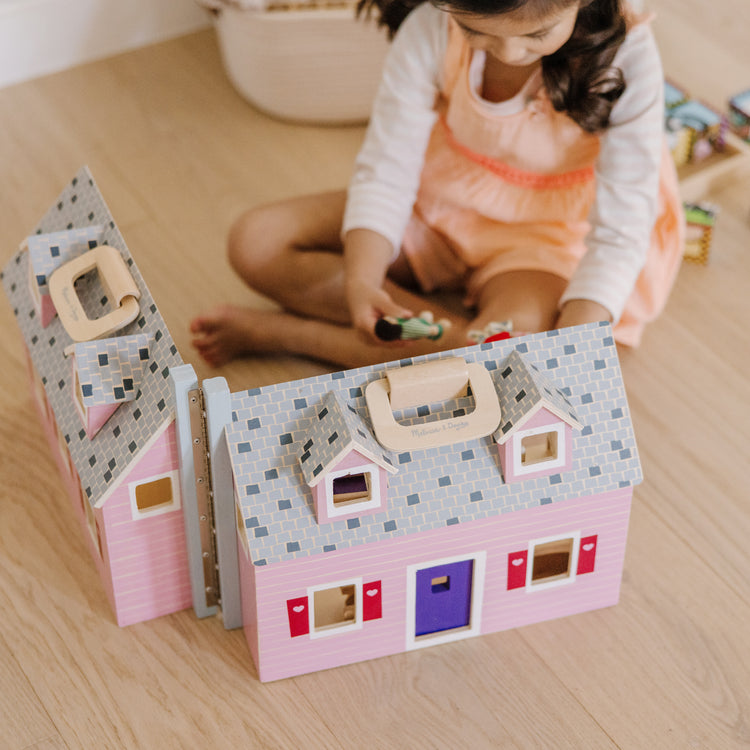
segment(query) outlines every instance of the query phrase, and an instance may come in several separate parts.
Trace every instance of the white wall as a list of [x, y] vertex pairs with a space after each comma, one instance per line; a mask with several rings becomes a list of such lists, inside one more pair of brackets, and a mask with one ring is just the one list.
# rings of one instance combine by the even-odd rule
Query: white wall
[[196, 30], [210, 24], [210, 15], [193, 0], [0, 0], [0, 88], [15, 83]]

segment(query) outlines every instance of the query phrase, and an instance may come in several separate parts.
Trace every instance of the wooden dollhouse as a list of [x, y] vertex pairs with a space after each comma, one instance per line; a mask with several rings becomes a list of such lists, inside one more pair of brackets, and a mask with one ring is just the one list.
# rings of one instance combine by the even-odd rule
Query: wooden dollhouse
[[80, 171], [2, 272], [2, 282], [13, 309], [25, 343], [34, 398], [48, 440], [119, 625], [127, 625], [183, 609], [192, 604], [183, 524], [173, 401], [167, 373], [182, 362], [165, 324], [87, 168]]
[[[215, 520], [236, 540], [238, 579], [221, 597], [222, 606], [237, 607], [261, 681], [272, 680], [510, 628], [614, 604], [618, 600], [633, 487], [641, 481], [641, 470], [611, 327], [597, 324], [480, 345], [425, 358], [388, 363], [230, 394], [222, 378], [204, 381], [204, 410], [214, 441], [209, 452], [224, 468], [212, 472]], [[176, 370], [178, 423], [187, 392], [178, 383], [192, 381], [190, 366]]]
[[191, 367], [183, 363], [146, 285], [87, 169], [83, 168], [2, 271], [2, 281], [24, 339], [35, 398], [47, 437], [120, 626], [193, 606], [198, 617], [221, 613], [226, 627], [243, 627], [260, 679], [267, 681], [443, 643], [615, 604], [618, 600], [633, 489], [641, 480], [641, 470], [611, 326], [598, 324], [475, 345], [462, 349], [232, 393], [221, 377], [199, 383]]

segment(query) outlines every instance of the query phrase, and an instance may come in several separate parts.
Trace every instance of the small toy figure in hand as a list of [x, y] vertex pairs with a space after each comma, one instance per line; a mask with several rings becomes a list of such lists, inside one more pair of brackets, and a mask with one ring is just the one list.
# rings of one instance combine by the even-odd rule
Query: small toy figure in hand
[[382, 317], [376, 323], [374, 331], [377, 337], [384, 341], [427, 339], [434, 341], [440, 339], [451, 324], [447, 319], [442, 319], [435, 323], [431, 312], [425, 311], [418, 316], [401, 318], [389, 316]]

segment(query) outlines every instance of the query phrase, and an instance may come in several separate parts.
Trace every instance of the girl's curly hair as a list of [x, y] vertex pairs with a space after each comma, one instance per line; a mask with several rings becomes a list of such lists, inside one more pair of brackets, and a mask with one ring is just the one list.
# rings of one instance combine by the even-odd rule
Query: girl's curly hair
[[[621, 0], [582, 0], [572, 36], [558, 51], [542, 59], [542, 73], [546, 89], [554, 108], [567, 114], [585, 131], [595, 133], [607, 128], [613, 106], [625, 89], [625, 82], [621, 70], [611, 66], [615, 55], [626, 35], [626, 23]], [[429, 0], [438, 8], [452, 12], [483, 16], [497, 15], [522, 9], [527, 17], [540, 18], [570, 6], [576, 0]], [[378, 23], [388, 29], [389, 36], [393, 36], [410, 11], [427, 0], [358, 0], [357, 13], [369, 16], [374, 9], [378, 16]]]

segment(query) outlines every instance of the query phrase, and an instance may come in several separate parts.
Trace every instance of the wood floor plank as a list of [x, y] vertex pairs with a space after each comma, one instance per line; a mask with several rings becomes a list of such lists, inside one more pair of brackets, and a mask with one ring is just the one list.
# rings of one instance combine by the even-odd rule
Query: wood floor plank
[[0, 632], [0, 745], [7, 750], [21, 750], [50, 740], [56, 733], [54, 725], [36, 694], [33, 686], [26, 677]]
[[750, 655], [746, 624], [750, 616], [750, 606], [713, 570], [641, 500], [634, 507], [631, 523], [631, 542], [621, 600], [617, 607], [527, 628], [521, 635], [582, 702], [620, 749], [629, 750], [672, 748], [746, 748], [750, 742], [750, 680]]

